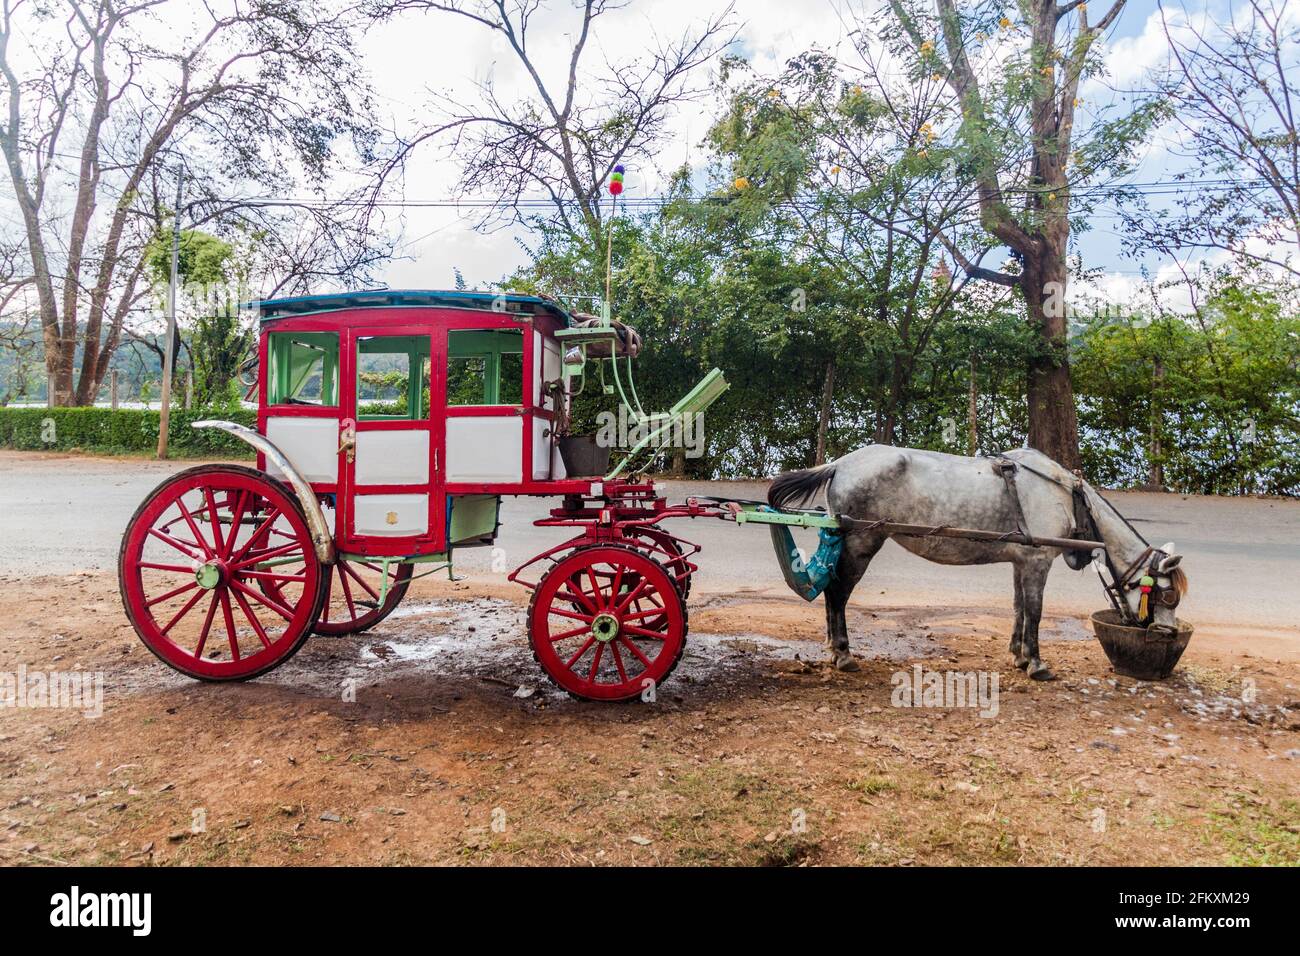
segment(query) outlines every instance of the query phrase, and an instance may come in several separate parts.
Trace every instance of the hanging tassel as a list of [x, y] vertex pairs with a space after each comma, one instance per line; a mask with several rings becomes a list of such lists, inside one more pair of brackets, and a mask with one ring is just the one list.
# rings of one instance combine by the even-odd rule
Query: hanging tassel
[[1140, 621], [1146, 621], [1149, 617], [1150, 596], [1155, 582], [1153, 577], [1145, 575], [1141, 577], [1139, 582], [1141, 595], [1139, 604], [1138, 615]]

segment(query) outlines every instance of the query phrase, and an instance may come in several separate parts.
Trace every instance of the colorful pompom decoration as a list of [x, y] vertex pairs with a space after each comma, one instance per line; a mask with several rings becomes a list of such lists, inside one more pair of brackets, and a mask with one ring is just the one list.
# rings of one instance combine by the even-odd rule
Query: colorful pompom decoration
[[608, 187], [610, 194], [617, 197], [623, 190], [624, 166], [618, 163], [614, 168]]

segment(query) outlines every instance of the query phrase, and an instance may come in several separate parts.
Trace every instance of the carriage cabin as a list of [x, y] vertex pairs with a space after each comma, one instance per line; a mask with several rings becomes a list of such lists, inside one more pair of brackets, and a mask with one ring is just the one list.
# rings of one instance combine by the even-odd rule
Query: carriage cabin
[[[260, 303], [258, 430], [276, 445], [335, 513], [335, 542], [341, 552], [375, 556], [429, 555], [495, 540], [500, 495], [586, 491], [590, 482], [567, 482], [554, 431], [562, 411], [562, 349], [555, 333], [570, 326], [572, 316], [554, 301], [532, 296], [458, 292], [406, 292], [380, 291], [273, 300]], [[259, 454], [259, 467], [278, 474], [274, 464]]]

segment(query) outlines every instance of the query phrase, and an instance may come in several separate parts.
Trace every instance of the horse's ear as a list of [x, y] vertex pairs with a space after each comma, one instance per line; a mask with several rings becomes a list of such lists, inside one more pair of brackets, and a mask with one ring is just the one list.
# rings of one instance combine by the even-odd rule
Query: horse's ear
[[1182, 559], [1182, 555], [1169, 555], [1161, 560], [1158, 567], [1159, 572], [1169, 573], [1179, 566]]

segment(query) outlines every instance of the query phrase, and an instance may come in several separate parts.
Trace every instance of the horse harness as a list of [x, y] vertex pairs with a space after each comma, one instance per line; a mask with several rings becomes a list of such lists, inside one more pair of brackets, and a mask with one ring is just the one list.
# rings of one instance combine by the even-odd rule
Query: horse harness
[[[1153, 546], [1107, 501], [1113, 511], [1146, 547], [1122, 574], [1114, 563], [1108, 549], [1101, 550], [1112, 580], [1108, 583], [1097, 565], [1098, 576], [1109, 601], [1127, 626], [1151, 628], [1156, 604], [1172, 609], [1177, 607], [1181, 596], [1175, 587], [1158, 587], [1156, 572], [1167, 553]], [[1003, 479], [1013, 506], [1018, 531], [1030, 546], [1034, 545], [1020, 501], [1015, 479], [1016, 471], [1022, 469], [1071, 492], [1074, 527], [1070, 537], [1103, 540], [1091, 506], [1085, 493], [1083, 480], [1077, 473], [1069, 485], [1055, 477], [1002, 455], [992, 455], [993, 469]], [[1080, 570], [1093, 561], [1089, 551], [1074, 550], [1064, 552], [1065, 561], [1072, 570]], [[1134, 614], [1125, 598], [1125, 592], [1136, 588], [1142, 590], [1138, 613]]]

